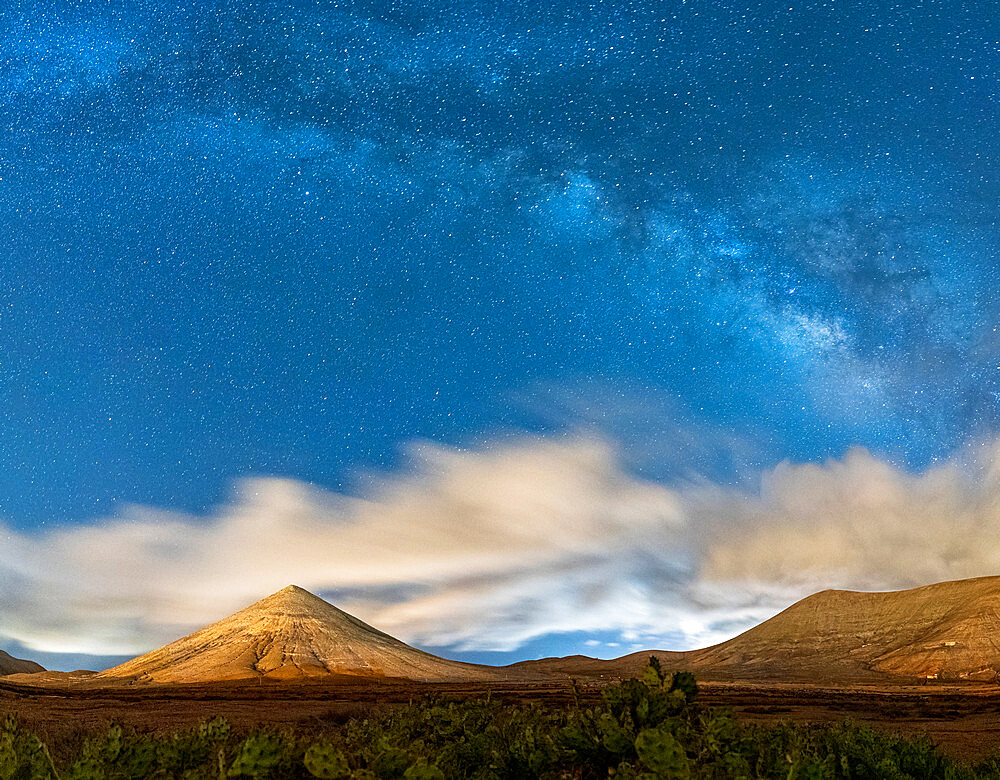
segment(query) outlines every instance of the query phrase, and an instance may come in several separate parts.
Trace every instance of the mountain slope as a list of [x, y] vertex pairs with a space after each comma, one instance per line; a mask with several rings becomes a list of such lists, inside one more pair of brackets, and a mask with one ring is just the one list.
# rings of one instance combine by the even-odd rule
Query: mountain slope
[[785, 681], [812, 683], [843, 682], [913, 682], [930, 678], [957, 680], [993, 680], [1000, 677], [1000, 577], [985, 577], [936, 584], [908, 590], [888, 592], [823, 591], [801, 600], [769, 620], [726, 642], [708, 648], [683, 652], [644, 651], [608, 661], [581, 658], [551, 659], [516, 665], [531, 673], [554, 672], [576, 676], [621, 677], [639, 673], [651, 654], [659, 657], [666, 668], [694, 670], [702, 680]]
[[442, 659], [409, 646], [351, 616], [301, 588], [292, 585], [236, 613], [165, 646], [96, 675], [92, 681], [126, 678], [141, 682], [168, 683], [193, 683], [262, 678], [291, 680], [346, 675], [404, 678], [425, 681], [497, 680], [502, 674], [499, 670]]
[[775, 617], [729, 641], [691, 654], [694, 667], [736, 672], [742, 677], [785, 675], [795, 678], [824, 676], [869, 677], [888, 675], [910, 678], [993, 679], [1000, 670], [1000, 577], [986, 577], [941, 583], [903, 591], [883, 592], [822, 591], [798, 602]]
[[32, 661], [15, 658], [4, 651], [0, 650], [0, 676], [14, 674], [44, 672], [44, 667]]

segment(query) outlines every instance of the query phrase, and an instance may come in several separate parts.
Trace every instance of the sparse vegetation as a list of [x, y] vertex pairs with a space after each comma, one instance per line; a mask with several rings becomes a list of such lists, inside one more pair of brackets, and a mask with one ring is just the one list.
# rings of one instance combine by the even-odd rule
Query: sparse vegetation
[[239, 735], [222, 718], [205, 721], [196, 728], [168, 735], [145, 733], [115, 725], [75, 747], [71, 755], [54, 757], [44, 742], [10, 717], [0, 726], [0, 780], [51, 778], [86, 780], [129, 778], [320, 778], [324, 780], [405, 780], [559, 778], [681, 779], [686, 778], [944, 778], [1000, 778], [1000, 756], [970, 767], [951, 760], [925, 739], [907, 739], [848, 722], [831, 726], [745, 725], [726, 711], [700, 707], [694, 678], [687, 672], [667, 674], [653, 658], [641, 677], [606, 688], [598, 705], [566, 707], [506, 704], [488, 699], [461, 702], [430, 700], [349, 720], [321, 736], [266, 728]]

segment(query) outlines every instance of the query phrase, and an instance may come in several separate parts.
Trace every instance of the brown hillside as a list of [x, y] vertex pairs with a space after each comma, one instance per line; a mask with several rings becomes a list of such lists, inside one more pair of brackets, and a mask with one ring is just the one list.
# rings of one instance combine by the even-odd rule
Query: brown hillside
[[1000, 676], [1000, 577], [986, 577], [940, 583], [904, 591], [884, 592], [823, 591], [801, 600], [774, 617], [732, 639], [712, 647], [686, 652], [643, 651], [609, 661], [583, 658], [549, 659], [517, 665], [526, 671], [560, 673], [576, 676], [621, 677], [639, 673], [651, 654], [657, 655], [666, 668], [694, 670], [702, 680], [794, 682], [820, 684], [839, 682], [913, 682], [927, 679], [992, 681]]
[[907, 678], [927, 678], [992, 680], [1000, 669], [1000, 577], [986, 577], [941, 583], [903, 591], [886, 592], [824, 591], [801, 600], [770, 620], [729, 641], [691, 654], [695, 667], [730, 672], [742, 677], [787, 675], [792, 678], [897, 676]]
[[165, 646], [94, 676], [90, 682], [111, 682], [125, 678], [137, 682], [164, 683], [195, 683], [257, 678], [286, 679], [320, 678], [335, 675], [356, 675], [372, 677], [394, 677], [425, 681], [489, 680], [502, 676], [500, 670], [442, 659], [409, 646], [351, 616], [301, 588], [292, 585], [224, 619]]
[[44, 672], [44, 667], [32, 661], [15, 658], [4, 651], [0, 650], [0, 676], [14, 674]]

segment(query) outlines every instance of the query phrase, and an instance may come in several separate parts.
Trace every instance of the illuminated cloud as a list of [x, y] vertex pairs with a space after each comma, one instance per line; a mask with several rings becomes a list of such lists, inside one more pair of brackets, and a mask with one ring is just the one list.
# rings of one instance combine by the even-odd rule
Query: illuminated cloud
[[914, 476], [881, 461], [862, 449], [851, 450], [844, 458], [819, 465], [782, 465], [766, 476], [760, 496], [740, 502], [726, 497], [708, 511], [726, 523], [726, 533], [705, 549], [702, 574], [706, 581], [782, 585], [799, 590], [813, 587], [900, 588], [938, 581], [998, 573], [1000, 564], [1000, 472], [997, 467], [1000, 450], [995, 444], [975, 467], [950, 462]]
[[[401, 606], [355, 595], [341, 605], [365, 607], [361, 616], [408, 637], [418, 634], [428, 640], [462, 639], [457, 623], [469, 634], [481, 632], [483, 646], [510, 644], [494, 627], [509, 624], [503, 613], [535, 601], [517, 637], [570, 626], [572, 609], [590, 604], [596, 613], [613, 614], [613, 579], [630, 575], [613, 567], [639, 550], [675, 551], [682, 520], [678, 500], [669, 490], [626, 476], [608, 446], [591, 440], [560, 443], [532, 440], [473, 454], [427, 446], [414, 449], [414, 471], [374, 486], [366, 499], [331, 495], [291, 480], [257, 479], [242, 483], [233, 502], [211, 517], [194, 519], [136, 506], [120, 517], [85, 527], [74, 526], [27, 536], [7, 530], [8, 541], [0, 555], [0, 575], [7, 597], [0, 612], [4, 634], [38, 650], [107, 654], [139, 651], [294, 582], [315, 591], [424, 594]], [[572, 603], [546, 608], [549, 594], [561, 589], [560, 576], [581, 586]]]
[[1000, 447], [986, 448], [978, 460], [957, 461], [914, 475], [898, 469], [859, 449], [823, 464], [781, 465], [765, 475], [757, 496], [704, 484], [673, 490], [629, 476], [608, 444], [594, 438], [554, 441], [533, 437], [473, 453], [425, 445], [413, 448], [412, 469], [371, 483], [364, 498], [337, 496], [292, 480], [258, 479], [242, 482], [232, 502], [209, 517], [186, 517], [137, 506], [115, 519], [28, 535], [9, 531], [0, 559], [0, 579], [5, 595], [0, 614], [3, 635], [35, 650], [100, 654], [139, 653], [293, 582], [326, 595], [344, 608], [410, 642], [459, 650], [513, 650], [544, 635], [567, 632], [619, 637], [623, 648], [705, 645], [736, 633], [810, 592], [826, 587], [895, 588], [1000, 571]]

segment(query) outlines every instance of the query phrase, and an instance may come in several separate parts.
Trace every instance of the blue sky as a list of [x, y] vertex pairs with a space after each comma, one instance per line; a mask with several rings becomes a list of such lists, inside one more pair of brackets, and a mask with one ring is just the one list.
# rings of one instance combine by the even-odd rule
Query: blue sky
[[[49, 533], [131, 522], [129, 513], [180, 513], [196, 527], [214, 522], [245, 478], [285, 478], [333, 495], [371, 497], [372, 473], [413, 480], [408, 454], [420, 441], [484, 456], [524, 437], [565, 443], [582, 436], [608, 443], [621, 474], [673, 492], [708, 485], [752, 497], [781, 462], [824, 463], [860, 446], [901, 473], [920, 474], [996, 437], [1000, 411], [997, 109], [998, 35], [989, 5], [932, 3], [737, 3], [516, 3], [432, 2], [20, 3], [0, 13], [0, 227], [6, 237], [0, 284], [0, 512], [10, 533], [43, 546]], [[509, 655], [575, 649], [586, 640], [567, 623], [558, 636], [503, 650]], [[44, 644], [8, 615], [0, 633], [37, 649]], [[0, 568], [0, 584], [34, 594], [38, 584]], [[400, 628], [436, 646], [460, 648], [399, 619]], [[347, 583], [317, 575], [315, 585], [332, 593]], [[403, 605], [419, 587], [380, 600]], [[91, 645], [66, 639], [68, 653]]]

